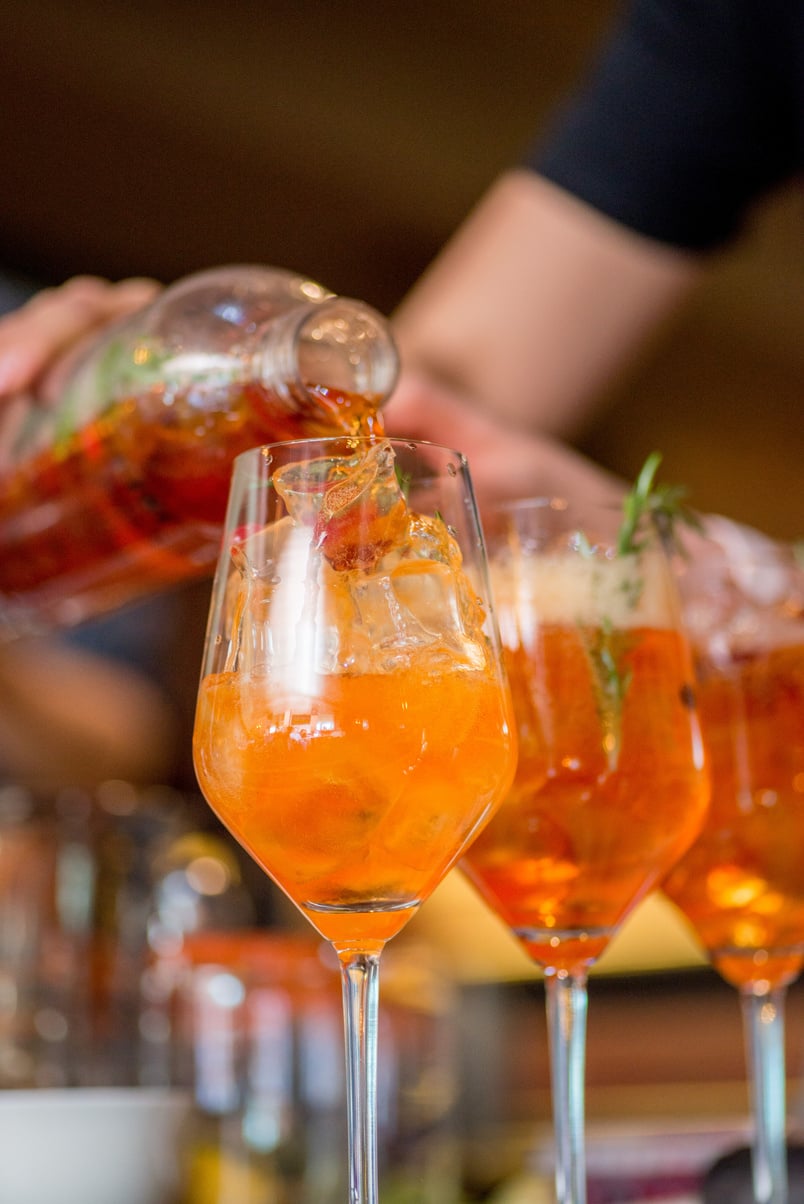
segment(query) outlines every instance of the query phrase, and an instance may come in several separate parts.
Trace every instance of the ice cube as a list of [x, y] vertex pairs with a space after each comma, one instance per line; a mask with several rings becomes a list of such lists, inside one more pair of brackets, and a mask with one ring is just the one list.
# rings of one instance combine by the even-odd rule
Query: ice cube
[[442, 517], [438, 515], [411, 514], [408, 526], [408, 535], [402, 553], [407, 559], [428, 560], [439, 562], [456, 569], [461, 568], [462, 558], [459, 546]]
[[309, 527], [296, 526], [289, 516], [234, 540], [231, 547], [232, 568], [226, 586], [227, 629], [230, 633], [230, 650], [226, 668], [249, 673], [295, 662], [299, 653], [299, 642], [308, 639], [316, 611], [318, 590], [316, 565], [319, 558], [311, 555], [312, 533]]
[[385, 672], [409, 663], [418, 653], [474, 668], [486, 665], [485, 613], [463, 567], [459, 545], [441, 517], [410, 513], [395, 471], [393, 448], [385, 440], [358, 454], [289, 465], [275, 472], [276, 487], [292, 513], [271, 527], [247, 532], [232, 546], [233, 576], [230, 612], [240, 627], [237, 647], [241, 668], [269, 668], [311, 688], [314, 674]]
[[289, 465], [274, 472], [274, 483], [295, 521], [313, 527], [315, 545], [336, 570], [345, 571], [355, 568], [372, 568], [405, 534], [407, 522], [407, 507], [395, 469], [395, 455], [390, 442], [382, 441], [347, 456], [314, 459], [306, 462]]
[[724, 558], [726, 571], [737, 588], [747, 601], [762, 606], [768, 606], [779, 603], [791, 588], [793, 567], [787, 547], [757, 530], [718, 515], [709, 515], [706, 520], [706, 534], [715, 541]]
[[705, 529], [710, 542], [682, 568], [681, 586], [686, 624], [693, 643], [716, 663], [728, 664], [735, 656], [744, 657], [772, 647], [797, 642], [802, 638], [804, 607], [804, 575], [788, 545], [721, 516], [708, 516]]

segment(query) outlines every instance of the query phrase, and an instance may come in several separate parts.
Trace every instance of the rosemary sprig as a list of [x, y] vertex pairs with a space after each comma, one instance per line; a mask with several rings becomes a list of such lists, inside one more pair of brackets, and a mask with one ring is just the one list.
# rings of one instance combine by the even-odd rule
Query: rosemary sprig
[[394, 473], [401, 493], [405, 501], [409, 499], [410, 488], [412, 481], [412, 474], [404, 471], [396, 461], [394, 467]]
[[[683, 487], [656, 484], [656, 475], [662, 460], [660, 452], [653, 452], [648, 457], [623, 503], [623, 519], [616, 538], [616, 556], [633, 558], [633, 571], [629, 570], [623, 579], [622, 592], [629, 609], [637, 607], [645, 583], [638, 566], [640, 554], [650, 541], [649, 521], [653, 521], [664, 544], [674, 550], [681, 550], [676, 530], [679, 523], [700, 529], [698, 519], [685, 503], [686, 491]], [[611, 766], [616, 765], [620, 747], [623, 708], [632, 674], [624, 659], [632, 644], [632, 636], [616, 629], [609, 616], [603, 616], [596, 638], [585, 637], [584, 642], [592, 673], [598, 711], [602, 725], [604, 751]]]
[[673, 550], [680, 550], [677, 529], [680, 524], [700, 531], [701, 525], [694, 511], [686, 505], [687, 490], [683, 486], [662, 484], [655, 484], [656, 474], [662, 461], [661, 453], [654, 451], [647, 457], [633, 486], [624, 499], [623, 508], [623, 521], [619, 530], [616, 547], [618, 555], [637, 555], [648, 542], [649, 536], [645, 533], [646, 519], [653, 517], [661, 537]]
[[616, 630], [608, 618], [604, 618], [598, 631], [588, 631], [580, 627], [582, 641], [591, 669], [597, 712], [601, 725], [603, 751], [611, 768], [615, 767], [619, 756], [622, 734], [622, 714], [625, 698], [631, 683], [632, 670], [624, 664], [626, 655], [632, 643], [630, 633]]

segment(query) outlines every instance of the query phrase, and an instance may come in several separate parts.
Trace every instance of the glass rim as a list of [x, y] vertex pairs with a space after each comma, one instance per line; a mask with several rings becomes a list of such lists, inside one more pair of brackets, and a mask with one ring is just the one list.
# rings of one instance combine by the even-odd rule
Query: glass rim
[[583, 496], [575, 498], [559, 494], [536, 494], [524, 496], [521, 495], [509, 498], [502, 497], [493, 499], [486, 503], [486, 510], [502, 513], [504, 512], [551, 511], [558, 514], [587, 508], [607, 512], [622, 513], [623, 499], [615, 500], [610, 497]]
[[429, 440], [406, 437], [371, 434], [363, 435], [345, 433], [304, 437], [290, 440], [280, 440], [255, 445], [239, 453], [232, 463], [236, 465], [249, 459], [266, 458], [266, 454], [280, 448], [290, 450], [315, 445], [333, 445], [353, 443], [357, 446], [371, 446], [387, 442], [393, 447], [401, 447], [411, 451], [421, 448], [429, 449], [456, 457], [464, 468], [471, 467], [467, 455], [455, 447]]

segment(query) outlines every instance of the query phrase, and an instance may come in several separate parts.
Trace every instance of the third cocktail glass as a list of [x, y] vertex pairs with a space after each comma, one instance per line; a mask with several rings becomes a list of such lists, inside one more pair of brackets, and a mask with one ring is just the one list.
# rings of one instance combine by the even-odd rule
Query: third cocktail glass
[[804, 572], [791, 549], [719, 519], [710, 521], [710, 539], [697, 541], [695, 557], [685, 566], [681, 579], [682, 597], [695, 656], [701, 722], [712, 779], [712, 803], [709, 818], [698, 840], [664, 884], [667, 893], [689, 919], [719, 974], [739, 990], [742, 1002], [754, 1122], [753, 1161], [754, 1196], [758, 1204], [787, 1204], [784, 1009], [786, 990], [804, 967]]

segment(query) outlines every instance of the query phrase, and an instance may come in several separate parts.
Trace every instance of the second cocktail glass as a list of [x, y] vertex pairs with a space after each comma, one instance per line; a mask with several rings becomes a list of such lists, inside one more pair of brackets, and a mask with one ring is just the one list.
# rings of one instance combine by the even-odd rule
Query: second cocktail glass
[[584, 1085], [587, 973], [629, 913], [691, 844], [703, 821], [709, 796], [694, 705], [691, 663], [682, 632], [672, 572], [656, 529], [645, 519], [644, 529], [629, 530], [617, 509], [587, 506], [582, 513], [561, 499], [535, 499], [502, 506], [490, 516], [488, 536], [491, 574], [519, 732], [519, 767], [511, 794], [461, 863], [468, 876], [546, 975], [556, 1153], [556, 1191], [559, 1204], [583, 1204], [586, 1198], [584, 1151]]
[[379, 960], [384, 944], [401, 930], [471, 842], [509, 788], [515, 767], [515, 731], [488, 590], [484, 548], [465, 462], [461, 454], [432, 445], [377, 439], [344, 438], [279, 444], [246, 453], [236, 461], [223, 545], [215, 581], [195, 723], [194, 756], [200, 787], [224, 824], [334, 948], [341, 964], [346, 1030], [351, 1204], [375, 1204], [377, 1191], [375, 1087]]

